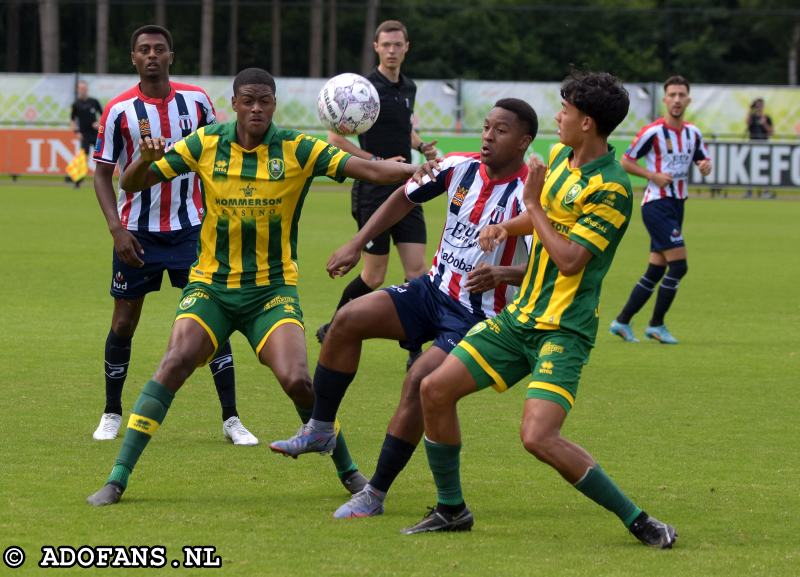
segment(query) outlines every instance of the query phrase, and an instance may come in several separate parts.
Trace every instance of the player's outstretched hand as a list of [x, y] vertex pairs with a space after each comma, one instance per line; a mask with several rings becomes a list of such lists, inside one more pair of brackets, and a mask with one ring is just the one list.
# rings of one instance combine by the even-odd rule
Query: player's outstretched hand
[[528, 173], [523, 190], [523, 203], [531, 210], [530, 206], [541, 208], [541, 196], [547, 169], [546, 165], [533, 153], [528, 160]]
[[139, 147], [142, 160], [148, 163], [159, 160], [164, 156], [165, 152], [166, 141], [161, 137], [153, 138], [149, 136], [139, 139]]
[[138, 268], [142, 267], [144, 263], [140, 255], [144, 255], [144, 250], [134, 235], [128, 229], [120, 228], [112, 233], [115, 251], [117, 255], [126, 265]]
[[491, 224], [480, 230], [478, 241], [481, 248], [484, 252], [488, 252], [494, 249], [505, 241], [508, 237], [508, 233], [505, 228], [499, 225]]
[[412, 177], [411, 177], [413, 181], [420, 185], [425, 183], [425, 177], [428, 177], [430, 181], [434, 179], [440, 170], [440, 161], [443, 159], [435, 158], [422, 163], [419, 167]]
[[481, 293], [495, 288], [504, 281], [502, 276], [499, 271], [499, 267], [491, 266], [481, 262], [478, 267], [469, 272], [467, 281], [465, 287], [471, 292]]
[[654, 184], [660, 188], [668, 185], [672, 183], [673, 179], [672, 175], [667, 174], [658, 172], [660, 173], [654, 173], [651, 179]]
[[331, 278], [343, 276], [348, 272], [359, 262], [361, 254], [361, 248], [351, 241], [350, 241], [335, 251], [330, 257], [326, 266], [326, 270]]
[[703, 176], [707, 176], [711, 171], [711, 163], [709, 159], [703, 159], [696, 163], [698, 168], [700, 172]]

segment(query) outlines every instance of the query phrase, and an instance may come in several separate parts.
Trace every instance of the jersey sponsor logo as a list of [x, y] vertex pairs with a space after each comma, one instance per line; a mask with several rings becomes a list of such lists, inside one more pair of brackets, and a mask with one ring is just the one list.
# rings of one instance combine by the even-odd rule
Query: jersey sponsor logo
[[604, 233], [608, 233], [608, 227], [604, 225], [590, 217], [586, 217], [583, 221], [583, 224], [589, 225], [591, 227]]
[[240, 192], [241, 192], [247, 197], [251, 197], [252, 195], [256, 190], [256, 188], [251, 184], [253, 183], [249, 183], [244, 187], [240, 188]]
[[674, 243], [681, 242], [683, 241], [682, 232], [678, 229], [673, 229], [670, 235], [670, 241]]
[[[278, 206], [282, 204], [282, 198], [251, 198], [244, 197], [240, 198], [215, 198], [215, 205], [226, 207], [267, 207]], [[241, 191], [244, 192], [244, 187]]]
[[284, 163], [282, 159], [271, 159], [268, 164], [268, 168], [270, 176], [274, 179], [278, 179], [283, 175], [285, 168]]
[[458, 270], [468, 273], [472, 271], [475, 267], [463, 258], [456, 257], [453, 253], [443, 251], [440, 256], [440, 262], [445, 263]]
[[564, 347], [548, 341], [541, 347], [540, 352], [540, 356], [544, 356], [556, 353], [564, 353]]
[[570, 233], [571, 227], [568, 225], [551, 220], [550, 221], [552, 227], [558, 232], [566, 235]]
[[127, 290], [127, 282], [123, 274], [119, 271], [115, 273], [115, 274], [112, 280], [112, 285], [114, 289], [121, 291]]
[[552, 375], [553, 373], [553, 369], [554, 365], [551, 361], [545, 361], [540, 364], [540, 366], [538, 372], [544, 374]]
[[458, 220], [453, 226], [445, 229], [445, 235], [442, 240], [454, 248], [465, 249], [475, 247], [478, 241], [479, 231], [478, 227], [474, 226], [470, 223], [465, 223]]
[[576, 183], [571, 187], [565, 195], [564, 200], [564, 204], [570, 204], [574, 202], [574, 201], [579, 195], [583, 189], [582, 189], [581, 185]]
[[487, 325], [485, 321], [482, 321], [473, 326], [466, 334], [466, 337], [469, 337], [479, 333], [487, 328]]

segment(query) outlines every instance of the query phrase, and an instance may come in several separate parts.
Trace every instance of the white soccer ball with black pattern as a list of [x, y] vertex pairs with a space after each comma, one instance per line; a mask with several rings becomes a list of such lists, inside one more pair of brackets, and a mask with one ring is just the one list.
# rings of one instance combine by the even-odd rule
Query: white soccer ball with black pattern
[[380, 111], [380, 100], [376, 88], [365, 77], [352, 73], [343, 73], [328, 80], [320, 91], [318, 99], [318, 112], [320, 120], [325, 128], [342, 135], [352, 135], [364, 133], [371, 128], [377, 119]]

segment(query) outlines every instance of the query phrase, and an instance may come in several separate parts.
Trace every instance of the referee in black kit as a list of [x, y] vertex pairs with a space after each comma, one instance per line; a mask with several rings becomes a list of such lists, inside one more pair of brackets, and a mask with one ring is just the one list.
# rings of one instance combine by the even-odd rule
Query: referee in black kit
[[[401, 66], [410, 47], [406, 27], [398, 20], [386, 20], [377, 27], [373, 46], [379, 60], [378, 66], [366, 77], [375, 86], [380, 98], [380, 113], [374, 125], [359, 137], [359, 147], [343, 136], [328, 132], [328, 141], [343, 150], [364, 159], [386, 159], [409, 163], [412, 147], [429, 159], [436, 157], [436, 141], [424, 143], [412, 126], [412, 118], [416, 92], [416, 84], [401, 72]], [[353, 279], [343, 291], [337, 310], [350, 301], [376, 289], [384, 283], [389, 261], [390, 237], [396, 245], [407, 281], [426, 273], [428, 268], [425, 256], [426, 230], [422, 207], [416, 206], [404, 219], [368, 243], [364, 251], [364, 265], [360, 274]], [[360, 229], [380, 206], [401, 183], [390, 185], [375, 185], [355, 180], [352, 190], [352, 213]], [[323, 341], [330, 322], [318, 328], [316, 335], [319, 341]], [[413, 350], [409, 352], [408, 369], [421, 351]]]

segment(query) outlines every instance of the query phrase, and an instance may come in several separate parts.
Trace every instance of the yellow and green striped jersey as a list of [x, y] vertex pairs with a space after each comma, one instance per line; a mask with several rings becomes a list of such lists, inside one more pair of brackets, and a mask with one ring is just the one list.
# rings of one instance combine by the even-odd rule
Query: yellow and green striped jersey
[[190, 271], [189, 281], [219, 285], [230, 289], [256, 285], [296, 285], [298, 280], [297, 255], [298, 222], [305, 199], [314, 176], [326, 176], [341, 182], [344, 178], [344, 167], [350, 155], [323, 141], [292, 130], [285, 130], [271, 124], [261, 143], [252, 150], [243, 149], [236, 141], [236, 121], [228, 123], [205, 126], [180, 141], [160, 160], [151, 164], [151, 169], [164, 181], [181, 174], [195, 172], [201, 180], [203, 192], [203, 217], [198, 250], [198, 259]]
[[545, 330], [565, 329], [578, 333], [593, 342], [597, 332], [599, 296], [603, 279], [609, 268], [616, 250], [629, 223], [632, 209], [633, 196], [629, 178], [615, 157], [613, 148], [609, 146], [609, 153], [578, 168], [571, 168], [569, 164], [572, 148], [559, 144], [551, 150], [542, 197], [542, 205], [554, 229], [562, 236], [585, 247], [593, 255], [580, 273], [570, 276], [562, 275], [535, 233], [526, 273], [518, 295], [507, 308], [517, 320], [525, 325]]

